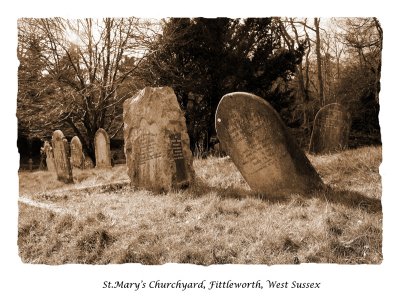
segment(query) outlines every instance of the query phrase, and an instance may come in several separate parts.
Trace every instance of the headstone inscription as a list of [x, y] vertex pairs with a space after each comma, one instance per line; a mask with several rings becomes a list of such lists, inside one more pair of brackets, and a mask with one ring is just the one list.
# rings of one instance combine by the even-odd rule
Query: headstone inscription
[[174, 92], [171, 87], [152, 88], [146, 87], [131, 98], [124, 102], [124, 133], [126, 162], [132, 186], [160, 192], [188, 186], [194, 178], [194, 171], [192, 165], [192, 159], [184, 114], [181, 110]]
[[71, 155], [71, 165], [76, 168], [83, 169], [85, 164], [83, 151], [82, 150], [82, 144], [78, 136], [74, 136], [71, 141], [70, 145]]
[[336, 152], [341, 150], [347, 147], [351, 123], [351, 118], [350, 114], [343, 105], [337, 103], [333, 103], [325, 106], [319, 110], [315, 117], [309, 147], [309, 152], [315, 154], [322, 154]]
[[322, 186], [322, 181], [317, 173], [303, 152], [298, 146], [290, 134], [276, 111], [264, 99], [249, 93], [237, 92], [224, 95], [218, 105], [216, 116], [216, 127], [218, 138], [226, 151], [252, 190], [267, 196], [280, 197], [293, 193], [305, 193]]
[[69, 145], [67, 140], [61, 130], [57, 130], [53, 132], [52, 141], [53, 152], [56, 171], [57, 175], [57, 179], [66, 183], [73, 183], [72, 171], [70, 163], [69, 154]]
[[111, 160], [110, 145], [110, 141], [109, 137], [107, 133], [104, 129], [100, 128], [96, 131], [95, 138], [95, 150], [96, 168], [111, 168]]

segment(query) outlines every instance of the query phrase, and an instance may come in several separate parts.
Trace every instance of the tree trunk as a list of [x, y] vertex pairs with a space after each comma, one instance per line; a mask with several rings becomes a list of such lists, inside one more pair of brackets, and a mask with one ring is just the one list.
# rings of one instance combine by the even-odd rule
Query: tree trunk
[[377, 18], [375, 17], [373, 18], [379, 37], [379, 41], [378, 45], [380, 54], [378, 55], [377, 68], [375, 74], [375, 99], [378, 104], [379, 104], [380, 81], [381, 73], [381, 61], [383, 42], [383, 32], [380, 24]]
[[320, 22], [319, 18], [314, 18], [314, 22], [316, 35], [316, 45], [317, 65], [318, 84], [319, 88], [319, 95], [320, 105], [323, 106], [325, 105], [324, 92], [323, 80], [322, 75], [322, 66], [321, 51], [321, 47], [319, 26], [319, 22]]

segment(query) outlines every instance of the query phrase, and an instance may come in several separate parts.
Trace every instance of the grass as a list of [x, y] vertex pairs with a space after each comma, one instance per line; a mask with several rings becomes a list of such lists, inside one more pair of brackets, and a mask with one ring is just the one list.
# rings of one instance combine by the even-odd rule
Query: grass
[[296, 264], [300, 263], [379, 264], [382, 260], [382, 222], [380, 165], [381, 161], [381, 147], [367, 147], [335, 154], [309, 157], [327, 187], [308, 196], [291, 195], [284, 199], [271, 199], [254, 194], [229, 158], [195, 159], [196, 181], [189, 189], [163, 194], [154, 194], [148, 191], [131, 189], [124, 165], [120, 165], [108, 170], [92, 170], [74, 171], [75, 184], [64, 184], [55, 180], [54, 175], [47, 172], [20, 172], [20, 194], [38, 203], [45, 203], [48, 208], [39, 208], [19, 202], [19, 222], [18, 243], [20, 256], [23, 262], [53, 264], [76, 263], [106, 264], [111, 263], [140, 263], [144, 264], [189, 263], [204, 265], [231, 263], [236, 264]]

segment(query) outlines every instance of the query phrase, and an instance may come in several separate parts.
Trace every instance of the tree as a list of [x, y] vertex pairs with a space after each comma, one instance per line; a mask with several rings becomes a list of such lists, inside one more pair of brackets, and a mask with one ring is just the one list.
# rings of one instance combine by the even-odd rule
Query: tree
[[244, 91], [251, 92], [268, 100], [278, 111], [284, 107], [288, 99], [287, 84], [302, 56], [302, 48], [296, 48], [292, 50], [285, 49], [281, 41], [278, 29], [272, 18], [258, 18], [238, 19], [218, 18], [214, 19], [198, 18], [172, 18], [163, 23], [163, 33], [152, 47], [153, 53], [149, 56], [144, 64], [148, 73], [143, 75], [148, 85], [159, 86], [172, 86], [182, 107], [186, 112], [192, 149], [204, 136], [204, 143], [202, 147], [207, 148], [210, 143], [210, 138], [215, 134], [214, 127], [214, 115], [219, 101], [224, 94], [236, 91]]
[[19, 38], [18, 56], [20, 61], [17, 115], [21, 125], [29, 128], [31, 135], [42, 136], [57, 128], [71, 129], [81, 140], [84, 150], [94, 160], [94, 136], [98, 128], [103, 128], [113, 137], [122, 127], [122, 102], [138, 89], [132, 77], [147, 53], [147, 47], [154, 34], [155, 26], [148, 21], [135, 18], [117, 18], [70, 20], [59, 18], [50, 19], [22, 19], [18, 20]]
[[322, 107], [325, 103], [324, 89], [322, 75], [322, 66], [321, 47], [320, 32], [320, 28], [319, 23], [320, 25], [320, 19], [318, 18], [314, 18], [314, 22], [316, 39], [316, 46], [317, 64], [317, 68], [319, 95], [319, 100]]
[[345, 65], [341, 72], [341, 76], [337, 91], [338, 97], [351, 111], [353, 120], [351, 137], [353, 142], [357, 145], [376, 144], [380, 144], [381, 141], [378, 114], [379, 116], [379, 100], [382, 46], [383, 38], [383, 32], [379, 22], [376, 18], [347, 18], [345, 19], [337, 19], [336, 22], [341, 30], [341, 35], [342, 42], [346, 47], [348, 57]]
[[363, 66], [371, 72], [375, 77], [374, 87], [376, 103], [379, 103], [380, 80], [381, 68], [381, 56], [383, 44], [383, 31], [377, 18], [373, 17], [374, 18], [354, 18], [338, 19], [337, 24], [343, 29], [342, 38], [342, 42], [348, 47], [349, 53], [352, 53], [358, 57], [359, 65]]
[[382, 39], [383, 33], [378, 20], [374, 18], [335, 18], [325, 19], [315, 18], [311, 20], [294, 18], [276, 18], [286, 45], [290, 49], [303, 43], [304, 49], [303, 61], [297, 65], [296, 73], [291, 86], [295, 93], [293, 102], [287, 110], [287, 115], [289, 126], [303, 130], [303, 141], [307, 143], [315, 114], [324, 104], [335, 103], [340, 103], [346, 106], [352, 113], [353, 122], [351, 134], [353, 146], [379, 143], [380, 136], [378, 119]]
[[302, 20], [298, 20], [294, 18], [277, 18], [274, 18], [279, 25], [279, 29], [286, 46], [291, 50], [300, 47], [304, 49], [304, 55], [302, 60], [297, 65], [294, 79], [291, 85], [292, 86], [295, 98], [288, 109], [288, 123], [290, 126], [300, 122], [297, 126], [306, 131], [310, 129], [310, 118], [314, 115], [315, 104], [312, 100], [310, 88], [310, 62], [311, 44], [312, 42], [307, 32], [307, 19]]

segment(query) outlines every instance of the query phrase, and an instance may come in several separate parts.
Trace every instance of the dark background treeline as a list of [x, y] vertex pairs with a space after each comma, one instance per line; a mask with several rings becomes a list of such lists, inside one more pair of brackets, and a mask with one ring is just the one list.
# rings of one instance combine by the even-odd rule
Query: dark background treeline
[[321, 107], [330, 103], [341, 103], [350, 111], [352, 118], [349, 146], [353, 148], [368, 145], [379, 145], [381, 141], [378, 116], [383, 29], [376, 18], [290, 18], [276, 17], [238, 19], [175, 18], [162, 20], [154, 20], [131, 18], [119, 19], [115, 18], [67, 20], [61, 18], [41, 19], [19, 19], [18, 24], [18, 57], [19, 61], [17, 106], [18, 128], [18, 146], [22, 165], [31, 157], [37, 165], [40, 158], [40, 148], [45, 140], [50, 140], [54, 129], [61, 129], [69, 141], [75, 134], [81, 139], [85, 153], [94, 160], [94, 135], [98, 128], [103, 128], [110, 134], [112, 151], [118, 161], [123, 151], [122, 103], [145, 86], [172, 86], [186, 117], [192, 152], [197, 156], [206, 156], [217, 141], [214, 124], [215, 110], [223, 94], [236, 91], [251, 92], [267, 100], [279, 113], [302, 147], [307, 149], [315, 115]]

